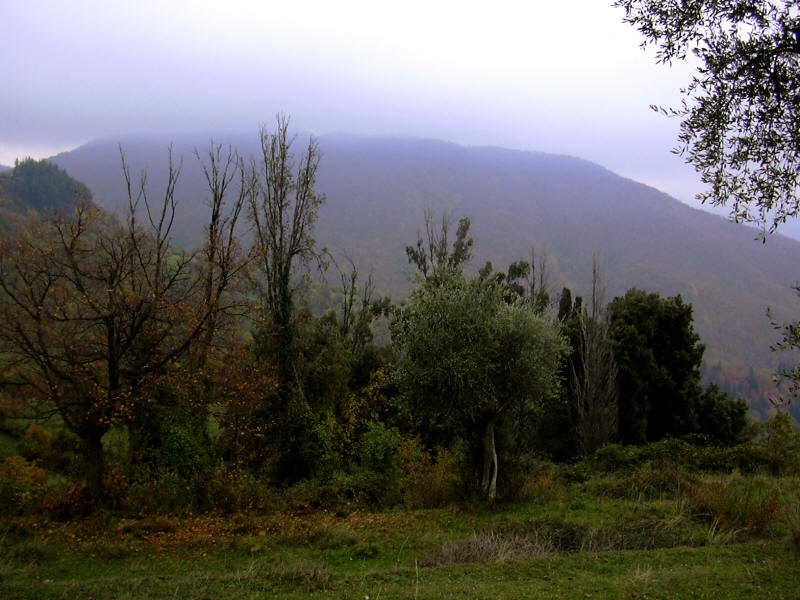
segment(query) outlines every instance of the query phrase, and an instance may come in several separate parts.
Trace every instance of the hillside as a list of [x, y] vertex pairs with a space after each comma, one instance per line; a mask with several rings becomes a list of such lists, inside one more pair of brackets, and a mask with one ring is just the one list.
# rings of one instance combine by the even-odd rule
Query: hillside
[[73, 178], [55, 164], [44, 160], [25, 159], [17, 164], [14, 168], [0, 171], [0, 231], [6, 231], [10, 222], [31, 211], [70, 210], [77, 195], [91, 202], [92, 196], [88, 188], [82, 183]]
[[[567, 285], [580, 292], [588, 283], [592, 256], [596, 252], [605, 271], [610, 298], [634, 286], [668, 295], [680, 294], [695, 306], [696, 327], [707, 347], [708, 361], [739, 362], [757, 367], [773, 367], [777, 358], [768, 351], [775, 337], [764, 311], [770, 305], [779, 318], [790, 319], [800, 305], [789, 287], [798, 276], [796, 264], [800, 243], [781, 236], [773, 236], [765, 246], [755, 240], [755, 231], [685, 205], [655, 189], [621, 177], [597, 165], [577, 158], [494, 148], [464, 147], [439, 141], [401, 138], [366, 138], [335, 134], [318, 140], [323, 154], [317, 188], [328, 196], [315, 233], [319, 243], [333, 251], [346, 250], [364, 272], [372, 269], [377, 287], [400, 299], [412, 287], [403, 247], [415, 240], [426, 208], [472, 218], [475, 241], [474, 265], [490, 260], [499, 268], [528, 255], [531, 246], [550, 253], [553, 292]], [[52, 159], [89, 186], [100, 206], [114, 209], [125, 205], [117, 141], [100, 140]], [[201, 174], [192, 150], [208, 146], [208, 135], [174, 139], [174, 153], [185, 158], [177, 196], [181, 210], [175, 234], [186, 244], [198, 240], [206, 216]], [[154, 191], [163, 180], [168, 140], [139, 137], [120, 140], [134, 172], [146, 168]], [[255, 136], [229, 139], [245, 156], [255, 152]]]

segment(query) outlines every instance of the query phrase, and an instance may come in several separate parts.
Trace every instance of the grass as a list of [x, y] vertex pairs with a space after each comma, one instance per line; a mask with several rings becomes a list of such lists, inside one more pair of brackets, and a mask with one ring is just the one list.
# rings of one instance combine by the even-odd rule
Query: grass
[[[605, 487], [591, 482], [571, 484], [550, 501], [474, 509], [452, 507], [438, 510], [300, 514], [288, 512], [176, 518], [125, 519], [107, 512], [64, 524], [25, 516], [7, 520], [0, 531], [0, 597], [11, 598], [304, 598], [493, 598], [797, 598], [800, 569], [797, 546], [792, 543], [794, 513], [776, 512], [774, 527], [748, 532], [724, 530], [719, 523], [695, 512], [690, 498], [672, 493], [635, 498], [598, 492]], [[796, 478], [772, 478], [760, 483], [780, 491], [786, 507], [797, 505], [799, 484]], [[737, 486], [743, 482], [734, 475], [723, 482]]]

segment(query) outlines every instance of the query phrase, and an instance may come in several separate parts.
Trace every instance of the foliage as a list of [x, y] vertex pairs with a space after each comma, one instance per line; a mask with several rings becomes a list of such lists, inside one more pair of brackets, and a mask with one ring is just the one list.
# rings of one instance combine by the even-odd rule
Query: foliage
[[[519, 301], [507, 303], [497, 283], [479, 278], [468, 280], [459, 272], [437, 272], [438, 277], [422, 281], [405, 308], [396, 313], [391, 324], [392, 340], [400, 355], [397, 371], [403, 406], [418, 427], [422, 427], [433, 442], [446, 445], [458, 438], [471, 440], [482, 436], [484, 440], [484, 492], [491, 497], [495, 491], [490, 488], [497, 475], [497, 460], [494, 445], [494, 426], [502, 415], [516, 407], [540, 403], [551, 397], [557, 386], [557, 370], [564, 343], [551, 322]], [[493, 471], [491, 479], [487, 468]]]
[[17, 448], [20, 455], [30, 461], [50, 458], [54, 449], [54, 435], [37, 424], [31, 424], [25, 430], [23, 437], [17, 441]]
[[[800, 322], [780, 323], [776, 322], [768, 310], [768, 315], [772, 322], [773, 327], [780, 332], [781, 340], [772, 346], [772, 351], [792, 353], [800, 348]], [[797, 397], [800, 392], [800, 363], [793, 366], [779, 369], [776, 380], [780, 381], [785, 381], [789, 383], [789, 399], [783, 398], [786, 405], [792, 397]], [[800, 296], [800, 282], [792, 287], [799, 298]]]
[[4, 189], [18, 204], [17, 208], [23, 213], [30, 209], [40, 212], [53, 211], [70, 211], [77, 197], [90, 203], [92, 199], [92, 194], [86, 185], [72, 178], [55, 164], [46, 160], [36, 160], [29, 158], [17, 162], [11, 172], [0, 174], [0, 188]]
[[750, 534], [763, 534], [774, 525], [780, 515], [780, 506], [775, 492], [768, 489], [761, 481], [750, 479], [743, 481], [735, 479], [729, 482], [716, 481], [688, 488], [687, 492], [691, 500], [692, 511], [700, 518], [711, 522], [721, 531], [744, 532]]
[[600, 492], [615, 497], [637, 500], [643, 498], [675, 498], [680, 496], [688, 487], [697, 483], [700, 478], [692, 467], [678, 461], [670, 460], [649, 460], [636, 467], [623, 470], [617, 475], [604, 480], [595, 481], [592, 485], [595, 492]]
[[455, 238], [450, 249], [448, 242], [450, 223], [449, 215], [443, 214], [438, 232], [434, 223], [432, 211], [426, 209], [425, 218], [426, 240], [419, 235], [415, 246], [406, 246], [406, 252], [409, 262], [415, 266], [423, 278], [437, 281], [451, 273], [462, 271], [464, 265], [470, 260], [472, 247], [474, 243], [473, 239], [469, 237], [470, 219], [466, 217], [460, 219]]
[[670, 112], [682, 119], [677, 152], [684, 154], [711, 189], [700, 194], [699, 199], [720, 205], [730, 204], [731, 215], [738, 221], [751, 221], [772, 232], [789, 217], [797, 214], [800, 165], [797, 122], [800, 103], [800, 17], [796, 1], [776, 2], [768, 0], [704, 0], [696, 2], [637, 0], [619, 0], [614, 4], [625, 9], [625, 20], [637, 27], [644, 37], [643, 45], [656, 45], [658, 61], [667, 63], [692, 56], [698, 63], [697, 74], [683, 91], [685, 98], [682, 108]]
[[254, 263], [261, 278], [261, 297], [264, 318], [263, 333], [273, 338], [282, 398], [285, 403], [289, 401], [288, 389], [293, 380], [291, 349], [295, 330], [293, 318], [296, 290], [295, 270], [299, 263], [307, 265], [310, 261], [319, 259], [312, 233], [324, 197], [315, 191], [319, 152], [316, 142], [311, 139], [299, 161], [295, 166], [292, 150], [293, 139], [288, 135], [289, 119], [278, 115], [274, 134], [263, 126], [260, 131], [260, 157], [250, 165], [247, 197], [248, 215], [254, 234]]
[[796, 433], [793, 429], [791, 418], [786, 412], [779, 412], [771, 419], [764, 423], [758, 429], [755, 446], [763, 450], [765, 461], [773, 474], [800, 473], [800, 433]]
[[[174, 192], [181, 166], [174, 166], [170, 155], [168, 180], [160, 207], [150, 204], [144, 174], [136, 187], [123, 158], [123, 174], [127, 185], [129, 210], [124, 224], [110, 218], [84, 200], [77, 201], [71, 213], [37, 218], [0, 244], [0, 347], [8, 381], [26, 397], [26, 409], [36, 416], [58, 414], [67, 428], [81, 439], [85, 478], [93, 494], [101, 493], [104, 465], [102, 439], [112, 426], [123, 423], [148, 423], [151, 400], [144, 391], [167, 371], [179, 369], [182, 359], [201, 369], [221, 315], [237, 304], [226, 294], [242, 261], [233, 243], [223, 244], [199, 262], [191, 252], [174, 250], [169, 243], [175, 207]], [[145, 226], [138, 222], [141, 204], [147, 216]], [[231, 236], [236, 219], [229, 221]]]
[[408, 508], [428, 508], [444, 506], [455, 501], [463, 487], [462, 469], [464, 460], [462, 447], [456, 444], [453, 451], [440, 447], [432, 454], [424, 448], [419, 437], [414, 437], [401, 440], [396, 457], [401, 473], [397, 483], [403, 504]]
[[514, 499], [518, 501], [536, 504], [547, 504], [564, 497], [566, 490], [566, 482], [555, 466], [551, 464], [545, 463], [538, 468], [533, 469], [526, 476], [520, 489], [517, 493]]
[[703, 392], [698, 402], [697, 409], [697, 429], [700, 435], [713, 444], [724, 446], [732, 446], [743, 441], [744, 433], [748, 424], [748, 406], [744, 400], [734, 400], [729, 394], [722, 392], [715, 384], [711, 384]]
[[44, 495], [47, 489], [47, 472], [33, 463], [19, 456], [6, 457], [0, 464], [0, 506], [4, 512], [29, 511]]
[[704, 349], [692, 327], [692, 307], [679, 296], [665, 299], [654, 293], [649, 293], [633, 288], [624, 296], [615, 298], [609, 305], [610, 334], [619, 372], [619, 435], [623, 443], [641, 443], [659, 440], [669, 435], [677, 436], [697, 431], [697, 406], [700, 394], [700, 366]]

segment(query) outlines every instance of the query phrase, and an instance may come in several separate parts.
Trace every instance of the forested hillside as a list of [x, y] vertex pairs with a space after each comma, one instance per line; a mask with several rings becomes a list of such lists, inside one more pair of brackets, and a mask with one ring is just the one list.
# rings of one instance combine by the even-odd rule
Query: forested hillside
[[72, 209], [74, 198], [79, 197], [91, 201], [92, 195], [86, 185], [70, 176], [67, 172], [52, 162], [44, 160], [37, 161], [29, 158], [17, 163], [12, 169], [0, 169], [0, 190], [8, 206], [20, 211], [31, 209], [38, 211], [53, 209], [57, 210]]
[[[498, 269], [529, 255], [532, 247], [540, 258], [547, 252], [552, 292], [556, 295], [565, 284], [580, 294], [588, 285], [593, 254], [597, 254], [607, 276], [609, 299], [634, 286], [668, 295], [681, 294], [694, 308], [696, 326], [707, 348], [706, 359], [713, 362], [740, 363], [759, 369], [773, 369], [779, 360], [768, 349], [776, 338], [764, 311], [770, 305], [778, 319], [792, 318], [799, 304], [790, 286], [798, 276], [796, 264], [800, 243], [775, 235], [765, 245], [755, 241], [755, 231], [689, 207], [652, 188], [623, 178], [597, 165], [577, 158], [491, 148], [476, 148], [429, 140], [394, 138], [366, 138], [339, 135], [320, 138], [321, 158], [317, 186], [327, 199], [321, 209], [315, 239], [333, 251], [346, 251], [362, 272], [372, 271], [377, 289], [400, 299], [411, 289], [410, 271], [402, 248], [415, 239], [426, 209], [471, 217], [475, 236], [474, 269], [489, 259]], [[120, 209], [125, 201], [117, 140], [97, 141], [53, 159], [89, 185], [101, 207]], [[174, 139], [174, 154], [184, 160], [176, 196], [180, 206], [176, 219], [175, 237], [183, 242], [197, 242], [202, 232], [205, 192], [194, 150], [206, 151], [210, 135]], [[139, 137], [119, 140], [134, 171], [146, 169], [154, 190], [163, 184], [169, 140]], [[230, 142], [245, 155], [255, 154], [256, 138], [216, 136], [218, 141]]]

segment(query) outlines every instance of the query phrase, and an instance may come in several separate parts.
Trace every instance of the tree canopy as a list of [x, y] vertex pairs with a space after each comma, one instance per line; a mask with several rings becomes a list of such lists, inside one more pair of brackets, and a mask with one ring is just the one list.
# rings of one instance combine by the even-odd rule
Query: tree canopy
[[558, 367], [565, 344], [551, 321], [520, 300], [508, 302], [501, 287], [495, 281], [482, 278], [467, 279], [461, 272], [441, 270], [436, 278], [424, 279], [412, 294], [408, 306], [395, 314], [391, 327], [393, 344], [400, 354], [397, 372], [404, 403], [414, 419], [438, 435], [438, 441], [448, 442], [458, 437], [474, 439], [481, 436], [484, 454], [482, 483], [483, 491], [491, 500], [495, 496], [498, 466], [494, 429], [500, 417], [515, 407], [537, 403], [551, 396], [558, 387]]
[[661, 111], [682, 118], [677, 152], [683, 154], [709, 187], [698, 195], [703, 202], [728, 206], [734, 220], [755, 223], [762, 228], [762, 237], [799, 212], [800, 160], [800, 3], [796, 0], [617, 0], [614, 5], [625, 10], [625, 20], [638, 28], [644, 37], [643, 46], [655, 45], [659, 62], [667, 63], [692, 57], [697, 63], [697, 73], [682, 91], [684, 98], [681, 108]]
[[669, 435], [681, 436], [697, 430], [696, 407], [701, 393], [700, 382], [700, 367], [704, 350], [692, 326], [692, 307], [679, 296], [668, 298], [633, 288], [622, 297], [615, 298], [608, 306], [610, 325], [609, 333], [618, 367], [619, 387], [619, 436], [624, 443], [640, 443], [659, 440]]

